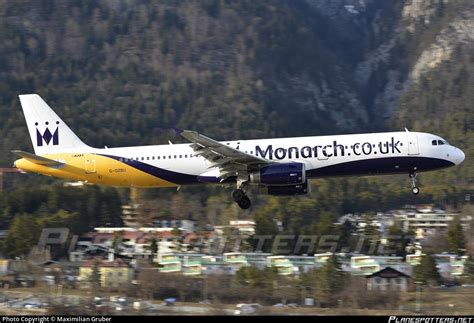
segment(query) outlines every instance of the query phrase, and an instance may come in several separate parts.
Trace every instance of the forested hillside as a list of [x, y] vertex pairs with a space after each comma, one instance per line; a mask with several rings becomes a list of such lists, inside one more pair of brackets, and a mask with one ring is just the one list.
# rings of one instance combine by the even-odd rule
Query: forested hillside
[[221, 139], [238, 137], [249, 138], [272, 136], [331, 133], [335, 127], [339, 131], [352, 131], [370, 124], [366, 111], [359, 101], [351, 78], [344, 77], [349, 73], [347, 63], [332, 47], [336, 47], [329, 23], [304, 2], [242, 1], [169, 1], [159, 2], [137, 1], [95, 1], [72, 3], [62, 1], [30, 2], [5, 2], [1, 7], [0, 61], [2, 118], [7, 122], [2, 128], [2, 137], [6, 139], [1, 148], [3, 152], [23, 141], [23, 148], [28, 147], [28, 139], [22, 135], [24, 127], [17, 97], [19, 93], [38, 92], [66, 118], [90, 145], [107, 146], [160, 143], [170, 138], [166, 131], [171, 125], [195, 129]]
[[[13, 149], [32, 150], [17, 95], [23, 93], [38, 93], [62, 116], [85, 142], [96, 147], [166, 143], [168, 139], [177, 140], [168, 129], [173, 126], [196, 130], [217, 139], [248, 138], [329, 134], [399, 130], [407, 127], [411, 130], [437, 133], [465, 151], [467, 156], [463, 166], [420, 176], [423, 194], [415, 199], [410, 195], [408, 179], [403, 176], [377, 178], [316, 180], [312, 196], [294, 199], [258, 197], [255, 217], [271, 215], [290, 222], [299, 215], [302, 225], [316, 223], [324, 212], [333, 217], [344, 212], [385, 209], [404, 203], [433, 202], [459, 206], [465, 192], [472, 190], [474, 176], [471, 156], [474, 152], [474, 93], [474, 3], [468, 0], [392, 1], [366, 0], [233, 1], [221, 0], [183, 1], [0, 1], [0, 165], [9, 167], [15, 158], [9, 151]], [[204, 191], [191, 188], [176, 192], [152, 190], [141, 195], [154, 199], [146, 206], [164, 216], [175, 210], [180, 216], [198, 218], [220, 223], [230, 218], [253, 216], [234, 208], [226, 191]], [[9, 176], [10, 187], [43, 183], [49, 179], [32, 176]], [[175, 206], [187, 204], [186, 212]]]

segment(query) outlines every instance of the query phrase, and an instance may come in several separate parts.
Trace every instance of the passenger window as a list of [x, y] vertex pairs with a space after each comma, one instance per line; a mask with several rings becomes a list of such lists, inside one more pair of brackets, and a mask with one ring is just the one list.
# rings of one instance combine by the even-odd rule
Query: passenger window
[[189, 155], [185, 154], [185, 158], [188, 158], [188, 156]]
[[141, 157], [142, 162], [144, 159], [144, 157]]
[[433, 140], [432, 143], [433, 146], [436, 146], [437, 144], [437, 140]]
[[149, 157], [145, 158], [148, 160], [151, 158]]
[[160, 156], [157, 156], [158, 161], [160, 158]]
[[169, 154], [168, 159], [171, 159], [171, 155], [170, 156]]
[[179, 158], [182, 158], [182, 155], [179, 155]]
[[166, 156], [163, 156], [163, 159], [166, 159]]

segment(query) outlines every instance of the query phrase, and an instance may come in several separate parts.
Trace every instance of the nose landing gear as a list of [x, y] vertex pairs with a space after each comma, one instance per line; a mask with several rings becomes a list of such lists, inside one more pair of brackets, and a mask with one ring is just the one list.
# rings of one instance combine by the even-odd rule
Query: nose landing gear
[[412, 182], [412, 191], [413, 195], [418, 195], [420, 191], [419, 187], [416, 186], [416, 177], [417, 175], [415, 171], [411, 172], [410, 172], [409, 176]]

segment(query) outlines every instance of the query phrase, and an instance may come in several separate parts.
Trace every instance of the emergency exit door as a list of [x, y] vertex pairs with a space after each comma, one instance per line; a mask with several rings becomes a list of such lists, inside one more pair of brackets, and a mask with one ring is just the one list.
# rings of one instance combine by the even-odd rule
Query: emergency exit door
[[96, 173], [96, 155], [94, 154], [87, 154], [85, 158], [85, 173], [87, 174]]

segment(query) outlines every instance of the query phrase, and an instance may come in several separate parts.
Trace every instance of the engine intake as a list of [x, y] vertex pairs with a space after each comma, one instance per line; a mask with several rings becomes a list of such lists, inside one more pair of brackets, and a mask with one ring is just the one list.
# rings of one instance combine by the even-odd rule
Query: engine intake
[[282, 164], [277, 164], [265, 166], [261, 168], [257, 171], [250, 173], [250, 182], [260, 184], [280, 186], [289, 185], [302, 184], [306, 182], [305, 164], [300, 163], [280, 163]]

